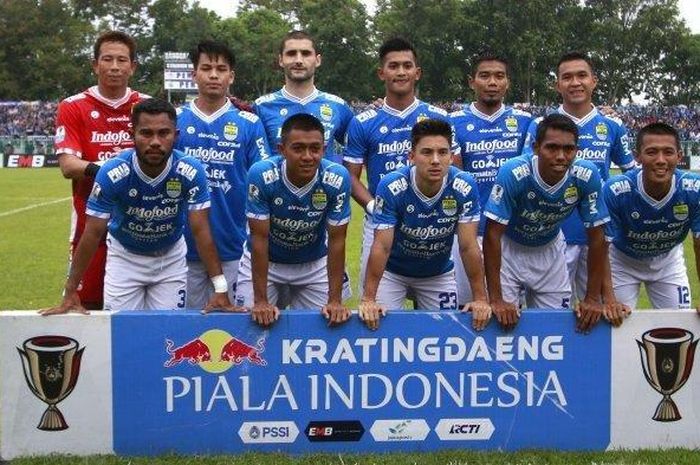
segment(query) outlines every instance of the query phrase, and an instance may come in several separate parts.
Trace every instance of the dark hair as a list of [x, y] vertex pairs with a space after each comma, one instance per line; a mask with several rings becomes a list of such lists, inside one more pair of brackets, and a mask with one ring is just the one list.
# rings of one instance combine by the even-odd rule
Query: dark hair
[[596, 73], [595, 68], [593, 62], [590, 57], [586, 54], [581, 52], [576, 51], [572, 51], [566, 53], [560, 57], [556, 67], [556, 74], [558, 78], [561, 65], [566, 62], [580, 60], [582, 60], [586, 62], [590, 68], [592, 74], [595, 75]]
[[414, 59], [418, 64], [418, 56], [416, 51], [413, 45], [407, 40], [401, 37], [393, 37], [383, 42], [383, 43], [379, 49], [379, 60], [383, 65], [385, 57], [389, 53], [394, 52], [409, 51], [413, 53]]
[[649, 135], [669, 135], [674, 137], [677, 148], [680, 152], [681, 148], [680, 139], [678, 131], [672, 126], [663, 122], [654, 122], [645, 126], [638, 132], [636, 140], [636, 153], [640, 154], [642, 149], [644, 136]]
[[449, 123], [442, 120], [432, 119], [425, 119], [416, 123], [412, 128], [411, 135], [412, 147], [416, 147], [419, 142], [423, 137], [430, 136], [444, 136], [450, 145], [451, 144], [452, 136], [452, 129]]
[[281, 144], [285, 144], [289, 135], [292, 130], [309, 131], [318, 131], [323, 138], [325, 134], [325, 130], [323, 125], [317, 118], [312, 115], [304, 113], [299, 113], [291, 116], [284, 121], [281, 128]]
[[131, 122], [134, 130], [136, 128], [140, 115], [143, 113], [154, 115], [165, 113], [174, 124], [176, 124], [177, 117], [175, 108], [167, 101], [160, 99], [151, 98], [142, 101], [133, 106], [131, 116]]
[[552, 113], [552, 114], [545, 116], [538, 125], [536, 135], [536, 139], [535, 144], [540, 145], [543, 141], [548, 129], [553, 129], [568, 132], [574, 135], [575, 142], [578, 142], [578, 137], [579, 133], [578, 128], [574, 122], [567, 116], [557, 113]]
[[303, 30], [293, 30], [284, 36], [280, 43], [279, 50], [279, 55], [283, 54], [286, 44], [287, 40], [307, 40], [311, 41], [313, 49], [317, 55], [320, 54], [317, 44], [313, 37], [307, 32]]
[[95, 42], [93, 52], [95, 62], [99, 59], [101, 45], [106, 42], [116, 42], [121, 43], [127, 46], [129, 50], [130, 61], [134, 62], [136, 59], [136, 43], [132, 37], [124, 32], [116, 31], [107, 31], [99, 36]]
[[212, 60], [217, 57], [223, 58], [232, 70], [235, 66], [235, 57], [233, 51], [224, 43], [211, 40], [205, 40], [200, 42], [189, 52], [189, 57], [196, 71], [200, 58], [202, 54], [206, 55]]
[[502, 63], [506, 69], [506, 75], [508, 75], [510, 70], [510, 65], [507, 59], [500, 55], [491, 52], [485, 51], [476, 56], [472, 63], [471, 68], [471, 76], [475, 78], [477, 70], [480, 64], [487, 61], [494, 61]]

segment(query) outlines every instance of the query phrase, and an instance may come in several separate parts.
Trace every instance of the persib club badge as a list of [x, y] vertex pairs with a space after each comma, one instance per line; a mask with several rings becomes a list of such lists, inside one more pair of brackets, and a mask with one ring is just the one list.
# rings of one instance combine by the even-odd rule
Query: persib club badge
[[511, 116], [512, 117], [508, 117], [505, 121], [505, 125], [508, 131], [512, 132], [516, 132], [518, 128], [518, 123], [516, 118]]
[[320, 108], [320, 113], [321, 119], [325, 121], [329, 121], [331, 120], [333, 116], [333, 112], [332, 108], [328, 105], [327, 104], [323, 104]]
[[180, 196], [182, 190], [182, 186], [180, 181], [176, 179], [173, 179], [166, 182], [166, 192], [168, 196], [172, 198], [176, 198]]
[[423, 113], [420, 113], [416, 119], [416, 123], [421, 122], [421, 121], [429, 119], [427, 115]]
[[321, 190], [316, 190], [312, 195], [312, 204], [314, 208], [318, 210], [322, 210], [326, 208], [328, 201], [327, 196], [325, 192]]
[[224, 138], [229, 141], [231, 141], [235, 140], [238, 134], [238, 128], [235, 124], [228, 122], [224, 127]]
[[608, 134], [608, 130], [607, 126], [603, 123], [602, 122], [597, 124], [595, 129], [596, 135], [599, 140], [603, 140], [607, 139]]
[[571, 186], [566, 189], [566, 190], [564, 194], [564, 201], [568, 204], [574, 204], [578, 199], [578, 191], [576, 187], [572, 186]]
[[688, 217], [689, 212], [688, 205], [686, 204], [678, 204], [673, 206], [673, 212], [674, 218], [680, 221], [686, 220]]
[[457, 200], [451, 197], [449, 197], [442, 200], [442, 209], [445, 214], [449, 216], [454, 216], [457, 212]]

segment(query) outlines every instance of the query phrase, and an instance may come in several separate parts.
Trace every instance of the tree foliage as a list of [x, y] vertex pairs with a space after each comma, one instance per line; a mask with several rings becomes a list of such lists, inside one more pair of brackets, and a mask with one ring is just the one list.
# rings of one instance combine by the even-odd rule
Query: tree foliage
[[596, 97], [599, 103], [615, 103], [639, 94], [659, 103], [696, 103], [700, 97], [700, 36], [691, 34], [679, 16], [677, 0], [377, 0], [375, 16], [370, 16], [361, 0], [243, 0], [236, 17], [224, 19], [188, 0], [4, 0], [0, 2], [0, 99], [57, 99], [75, 93], [95, 81], [90, 68], [92, 43], [99, 32], [108, 29], [121, 29], [135, 36], [139, 47], [139, 67], [132, 86], [155, 95], [162, 95], [163, 53], [169, 51], [187, 51], [202, 38], [214, 38], [228, 42], [237, 55], [235, 93], [249, 100], [280, 87], [284, 79], [277, 63], [277, 47], [282, 36], [291, 29], [306, 29], [316, 38], [323, 62], [317, 73], [318, 87], [346, 98], [367, 100], [384, 92], [376, 75], [378, 46], [385, 38], [402, 34], [416, 44], [423, 73], [420, 89], [422, 99], [434, 101], [471, 98], [465, 83], [474, 56], [486, 50], [506, 57], [511, 65], [511, 92], [508, 100], [550, 104], [558, 98], [552, 88], [554, 68], [561, 53], [577, 49], [593, 56], [600, 80]]

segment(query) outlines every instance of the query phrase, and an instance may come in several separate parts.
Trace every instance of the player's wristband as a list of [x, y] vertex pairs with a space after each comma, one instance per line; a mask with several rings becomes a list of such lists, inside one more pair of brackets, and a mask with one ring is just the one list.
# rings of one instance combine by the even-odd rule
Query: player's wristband
[[89, 162], [86, 166], [84, 170], [84, 174], [85, 176], [94, 178], [98, 172], [100, 168], [100, 166], [93, 162]]
[[374, 208], [375, 202], [374, 200], [370, 200], [365, 206], [365, 210], [367, 214], [371, 216], [374, 212]]
[[228, 285], [225, 275], [221, 274], [210, 278], [212, 284], [214, 288], [214, 293], [226, 293], [228, 290]]

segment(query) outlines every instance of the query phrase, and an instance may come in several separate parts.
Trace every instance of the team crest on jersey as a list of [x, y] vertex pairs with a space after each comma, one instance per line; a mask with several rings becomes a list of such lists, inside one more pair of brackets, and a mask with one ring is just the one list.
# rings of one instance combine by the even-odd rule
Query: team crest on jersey
[[65, 137], [65, 126], [59, 126], [56, 128], [55, 139], [55, 143], [60, 143], [64, 141]]
[[176, 198], [180, 196], [182, 191], [182, 185], [180, 181], [176, 179], [172, 179], [166, 182], [166, 192], [168, 196], [172, 198]]
[[689, 212], [688, 205], [686, 204], [678, 204], [673, 206], [673, 212], [674, 218], [680, 221], [686, 220], [688, 217]]
[[453, 197], [449, 197], [442, 200], [442, 209], [444, 213], [448, 216], [454, 216], [457, 212], [457, 201]]
[[508, 131], [512, 132], [516, 132], [518, 128], [518, 123], [516, 118], [511, 116], [505, 120], [505, 125]]
[[603, 123], [602, 122], [597, 124], [595, 129], [596, 135], [599, 140], [606, 140], [608, 135], [608, 130], [607, 126]]
[[322, 104], [320, 108], [320, 115], [322, 119], [326, 121], [330, 121], [331, 120], [333, 116], [333, 112], [332, 108], [328, 105], [326, 104]]
[[325, 209], [328, 203], [327, 196], [325, 192], [321, 190], [316, 190], [312, 195], [312, 205], [315, 209], [320, 210]]
[[426, 114], [422, 113], [421, 114], [420, 113], [416, 119], [416, 123], [421, 122], [421, 121], [429, 119], [429, 118]]
[[500, 204], [501, 201], [503, 196], [503, 188], [502, 186], [498, 184], [494, 184], [494, 185], [491, 192], [490, 197], [494, 203], [499, 204]]
[[97, 200], [100, 196], [101, 190], [101, 186], [96, 182], [95, 182], [92, 189], [90, 194], [90, 198]]
[[228, 122], [224, 127], [224, 129], [223, 134], [225, 139], [231, 141], [235, 140], [238, 134], [239, 129], [238, 128], [234, 123]]
[[578, 199], [578, 190], [575, 186], [571, 186], [566, 189], [566, 190], [564, 194], [564, 201], [568, 204], [574, 204]]

